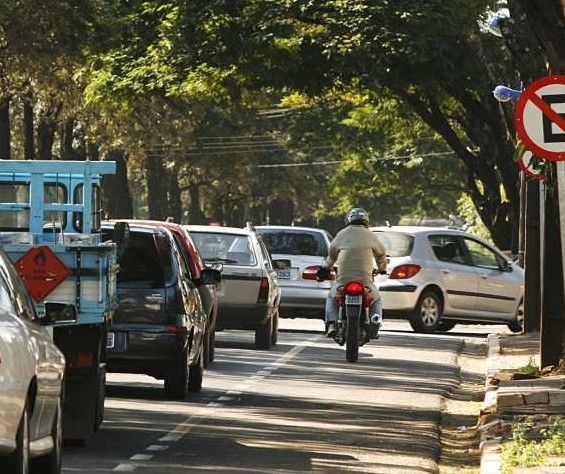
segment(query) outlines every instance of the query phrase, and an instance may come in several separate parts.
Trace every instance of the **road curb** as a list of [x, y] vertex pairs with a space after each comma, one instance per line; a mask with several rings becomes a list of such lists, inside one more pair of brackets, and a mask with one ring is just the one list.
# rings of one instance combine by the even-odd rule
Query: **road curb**
[[500, 341], [496, 334], [491, 333], [487, 337], [487, 362], [485, 386], [485, 395], [482, 407], [481, 414], [495, 414], [494, 418], [490, 418], [488, 423], [480, 427], [480, 474], [500, 474], [500, 437], [489, 435], [489, 428], [500, 423], [500, 421], [496, 415], [496, 400], [498, 387], [491, 382], [498, 369], [498, 363], [500, 356]]

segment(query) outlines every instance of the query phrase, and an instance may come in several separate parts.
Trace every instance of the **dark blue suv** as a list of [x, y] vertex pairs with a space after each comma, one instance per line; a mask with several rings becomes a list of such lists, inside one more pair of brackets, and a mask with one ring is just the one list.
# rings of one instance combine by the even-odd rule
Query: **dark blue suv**
[[[203, 344], [207, 318], [197, 289], [185, 260], [181, 256], [170, 231], [164, 228], [128, 222], [129, 232], [119, 253], [118, 294], [119, 303], [109, 330], [107, 370], [111, 372], [146, 374], [164, 380], [165, 397], [173, 399], [183, 399], [187, 393], [201, 391], [204, 367]], [[114, 240], [114, 224], [104, 223], [102, 229], [104, 240]]]

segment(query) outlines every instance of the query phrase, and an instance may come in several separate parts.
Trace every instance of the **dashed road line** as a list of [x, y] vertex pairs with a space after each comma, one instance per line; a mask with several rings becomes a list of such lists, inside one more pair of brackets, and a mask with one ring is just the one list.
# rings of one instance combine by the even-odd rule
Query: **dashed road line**
[[[169, 445], [162, 444], [158, 445], [151, 445], [145, 448], [145, 451], [156, 452], [160, 452], [168, 449], [170, 444], [180, 441], [180, 440], [204, 419], [212, 414], [223, 406], [223, 402], [229, 402], [235, 400], [237, 395], [241, 395], [243, 391], [248, 389], [259, 381], [273, 374], [273, 372], [282, 367], [295, 357], [311, 343], [320, 338], [320, 336], [316, 335], [297, 345], [282, 355], [275, 361], [265, 365], [243, 383], [238, 385], [210, 402], [180, 423], [168, 433], [159, 439], [159, 443], [169, 443]], [[131, 472], [135, 470], [137, 466], [131, 463], [120, 463], [112, 470], [118, 472]], [[151, 460], [154, 456], [153, 454], [139, 453], [129, 457], [129, 461], [146, 461]]]

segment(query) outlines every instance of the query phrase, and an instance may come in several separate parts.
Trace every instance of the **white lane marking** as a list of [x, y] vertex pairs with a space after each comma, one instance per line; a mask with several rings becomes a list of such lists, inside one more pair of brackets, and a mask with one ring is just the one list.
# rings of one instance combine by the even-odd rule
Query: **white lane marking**
[[[246, 389], [251, 385], [269, 376], [275, 371], [283, 366], [295, 357], [311, 343], [320, 338], [320, 336], [315, 336], [297, 345], [282, 355], [275, 361], [266, 365], [249, 378], [246, 382], [239, 385], [219, 396], [215, 401], [209, 402], [206, 406], [184, 420], [164, 436], [158, 440], [163, 443], [169, 442], [173, 443], [180, 440], [203, 420], [216, 412], [218, 408], [223, 407], [223, 402], [234, 401], [236, 397], [227, 395], [241, 395], [241, 392]], [[137, 466], [133, 464], [120, 463], [112, 471], [130, 472], [134, 471]], [[135, 454], [129, 459], [139, 461], [152, 459], [154, 455], [146, 454]], [[156, 445], [150, 445], [144, 451], [165, 451], [170, 446]]]
[[146, 448], [146, 451], [155, 451], [153, 452], [163, 451], [169, 448], [169, 446], [161, 445], [151, 445]]
[[135, 470], [135, 466], [131, 464], [120, 464], [114, 468], [113, 471], [130, 472]]

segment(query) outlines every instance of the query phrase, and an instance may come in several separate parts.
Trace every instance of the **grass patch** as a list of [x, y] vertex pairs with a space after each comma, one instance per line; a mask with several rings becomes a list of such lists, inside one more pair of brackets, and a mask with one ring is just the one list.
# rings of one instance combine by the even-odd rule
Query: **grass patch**
[[533, 357], [530, 357], [527, 365], [519, 368], [517, 373], [524, 375], [535, 375], [535, 376], [539, 375], [539, 371], [538, 366], [537, 366]]
[[[502, 474], [511, 474], [514, 467], [527, 467], [544, 466], [548, 458], [552, 456], [563, 456], [565, 452], [565, 417], [561, 415], [548, 418], [548, 423], [542, 424], [528, 416], [512, 425], [511, 438], [501, 445], [501, 468]], [[562, 458], [560, 462], [565, 462]]]

